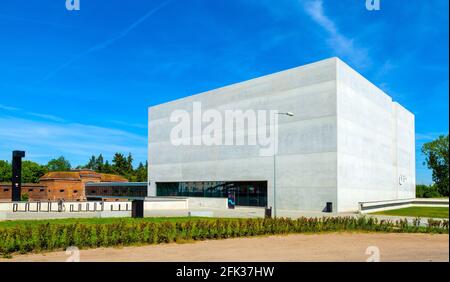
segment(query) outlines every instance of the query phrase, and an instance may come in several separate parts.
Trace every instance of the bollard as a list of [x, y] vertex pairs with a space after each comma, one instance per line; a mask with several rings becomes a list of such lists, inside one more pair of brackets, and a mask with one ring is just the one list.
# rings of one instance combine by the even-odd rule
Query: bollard
[[267, 218], [271, 218], [272, 216], [272, 207], [268, 207], [270, 208], [265, 208], [265, 217]]

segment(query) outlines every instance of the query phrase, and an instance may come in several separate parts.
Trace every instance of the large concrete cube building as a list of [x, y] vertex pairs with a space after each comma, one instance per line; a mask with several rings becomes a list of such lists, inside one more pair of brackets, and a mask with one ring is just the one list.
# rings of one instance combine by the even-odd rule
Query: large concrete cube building
[[[155, 106], [149, 108], [149, 140], [148, 149], [149, 171], [149, 196], [225, 197], [231, 192], [235, 193], [237, 204], [245, 206], [276, 206], [277, 210], [296, 211], [323, 211], [328, 203], [332, 203], [334, 212], [356, 211], [360, 202], [415, 198], [415, 148], [414, 115], [354, 70], [336, 57], [325, 60]], [[214, 145], [195, 142], [204, 132], [195, 129], [195, 121], [190, 125], [191, 133], [185, 145], [174, 144], [172, 133], [177, 124], [171, 117], [175, 112], [182, 110], [191, 114], [193, 120], [202, 118], [195, 113], [195, 103], [200, 104], [203, 113], [213, 109], [225, 115], [226, 110], [242, 110], [292, 112], [294, 116], [277, 115], [278, 129], [276, 156], [261, 154], [262, 144]], [[244, 131], [234, 133], [249, 138], [253, 131]], [[229, 129], [225, 125], [222, 130], [223, 137]], [[202, 127], [207, 126], [207, 119], [203, 117]], [[271, 127], [267, 121], [267, 133]]]

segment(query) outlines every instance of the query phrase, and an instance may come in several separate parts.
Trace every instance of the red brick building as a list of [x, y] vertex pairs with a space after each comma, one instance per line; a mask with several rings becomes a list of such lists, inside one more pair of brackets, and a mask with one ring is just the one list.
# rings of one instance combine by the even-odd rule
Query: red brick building
[[[50, 172], [41, 177], [39, 184], [22, 184], [22, 195], [27, 194], [30, 201], [56, 201], [60, 200], [69, 201], [86, 201], [85, 188], [85, 184], [89, 182], [93, 183], [108, 182], [128, 182], [128, 180], [122, 177], [117, 175], [98, 173], [91, 170], [73, 170], [75, 171], [59, 172]], [[11, 183], [0, 183], [0, 201], [10, 201], [12, 192]]]

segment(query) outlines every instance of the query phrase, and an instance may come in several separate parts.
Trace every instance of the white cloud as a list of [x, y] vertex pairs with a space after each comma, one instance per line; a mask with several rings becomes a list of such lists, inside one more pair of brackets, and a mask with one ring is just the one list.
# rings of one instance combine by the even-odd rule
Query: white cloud
[[367, 49], [357, 46], [354, 39], [346, 36], [340, 32], [335, 22], [325, 13], [322, 0], [312, 0], [303, 2], [303, 7], [305, 11], [311, 18], [315, 22], [327, 32], [328, 36], [327, 42], [330, 47], [335, 51], [337, 56], [345, 60], [349, 60], [349, 62], [359, 68], [365, 68], [371, 64]]
[[64, 122], [64, 119], [61, 118], [53, 115], [48, 114], [36, 113], [32, 112], [28, 112], [27, 114], [33, 116], [49, 120], [57, 122]]
[[8, 111], [17, 111], [21, 109], [18, 108], [9, 106], [1, 104], [0, 105], [0, 109]]
[[[12, 112], [16, 115], [19, 113], [24, 114], [22, 115], [27, 115], [40, 118], [43, 119], [58, 122], [64, 122], [64, 119], [56, 116], [55, 115], [40, 113], [23, 111], [22, 109], [14, 107], [1, 104], [0, 105], [0, 109], [5, 111]], [[0, 113], [1, 115], [1, 111]]]
[[43, 163], [54, 157], [64, 155], [73, 162], [73, 165], [84, 164], [92, 154], [97, 155], [101, 153], [107, 158], [111, 158], [115, 152], [132, 153], [136, 161], [145, 161], [147, 158], [147, 137], [121, 130], [83, 124], [73, 123], [63, 123], [36, 121], [13, 117], [0, 117], [0, 159], [9, 159], [11, 150], [22, 149], [26, 151], [28, 158], [31, 156], [36, 158], [32, 160]]

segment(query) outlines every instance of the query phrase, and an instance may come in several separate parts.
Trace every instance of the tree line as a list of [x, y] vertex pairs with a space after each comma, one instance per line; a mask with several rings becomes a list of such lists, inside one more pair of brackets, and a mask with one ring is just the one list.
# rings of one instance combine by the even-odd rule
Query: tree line
[[429, 185], [425, 185], [421, 184], [416, 186], [416, 197], [422, 198], [445, 197], [449, 197], [449, 134], [445, 135], [441, 135], [436, 139], [423, 145], [421, 151], [426, 157], [424, 163], [428, 168], [432, 170], [432, 176], [433, 184]]
[[[76, 169], [90, 169], [99, 173], [103, 173], [116, 174], [124, 177], [130, 181], [137, 182], [147, 182], [147, 170], [148, 164], [140, 162], [137, 167], [133, 167], [133, 158], [131, 153], [126, 156], [121, 153], [115, 153], [110, 164], [108, 160], [105, 161], [104, 158], [101, 154], [97, 156], [93, 155], [85, 165], [77, 166]], [[38, 183], [40, 178], [41, 177], [48, 172], [55, 171], [70, 171], [72, 167], [71, 163], [65, 158], [63, 156], [49, 160], [48, 164], [43, 165], [25, 159], [22, 163], [22, 183]], [[12, 166], [8, 161], [0, 160], [0, 182], [11, 182], [12, 176]]]

